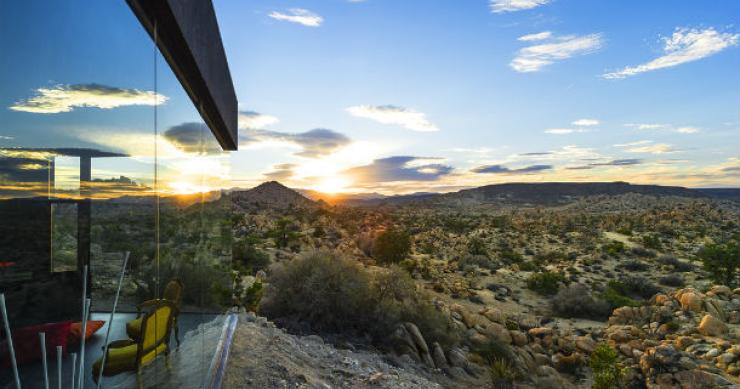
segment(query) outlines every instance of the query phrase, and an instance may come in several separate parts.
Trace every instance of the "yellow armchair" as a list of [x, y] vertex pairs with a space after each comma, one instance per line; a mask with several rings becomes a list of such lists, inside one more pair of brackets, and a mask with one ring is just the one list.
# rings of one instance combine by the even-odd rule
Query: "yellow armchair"
[[[141, 318], [140, 335], [138, 339], [119, 340], [109, 343], [103, 371], [103, 376], [109, 376], [128, 371], [134, 371], [138, 372], [141, 367], [151, 362], [159, 355], [169, 353], [168, 341], [172, 327], [174, 314], [178, 309], [170, 301], [162, 300], [154, 304], [148, 312]], [[93, 365], [92, 371], [94, 380], [97, 381], [103, 361], [102, 356]]]
[[141, 313], [146, 310], [162, 301], [168, 301], [173, 304], [176, 309], [173, 313], [173, 326], [175, 335], [175, 339], [178, 346], [180, 345], [179, 334], [179, 328], [177, 320], [179, 313], [179, 309], [181, 304], [184, 287], [182, 283], [179, 279], [175, 279], [167, 283], [164, 291], [162, 299], [147, 300], [137, 306], [137, 318], [126, 323], [126, 329], [127, 335], [132, 339], [138, 339], [141, 332], [141, 326], [142, 322]]

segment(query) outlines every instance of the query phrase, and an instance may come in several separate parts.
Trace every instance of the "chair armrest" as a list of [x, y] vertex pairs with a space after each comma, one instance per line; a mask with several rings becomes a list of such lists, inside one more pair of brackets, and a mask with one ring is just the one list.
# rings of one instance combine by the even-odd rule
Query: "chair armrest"
[[108, 346], [109, 349], [114, 348], [121, 348], [136, 344], [136, 342], [130, 339], [125, 339], [127, 340], [118, 340], [111, 342]]
[[156, 305], [157, 304], [162, 300], [158, 299], [150, 299], [152, 300], [147, 300], [137, 305], [137, 318], [139, 317], [144, 309], [149, 308]]

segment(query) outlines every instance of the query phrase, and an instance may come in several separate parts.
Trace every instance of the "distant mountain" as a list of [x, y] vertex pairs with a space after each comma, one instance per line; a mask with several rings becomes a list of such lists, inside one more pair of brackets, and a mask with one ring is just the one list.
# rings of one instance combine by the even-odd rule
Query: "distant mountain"
[[309, 199], [298, 192], [283, 185], [275, 181], [271, 181], [263, 183], [256, 187], [245, 191], [232, 191], [231, 195], [234, 205], [243, 208], [261, 207], [264, 206], [278, 209], [301, 208], [312, 208], [320, 205]]
[[381, 199], [361, 201], [355, 201], [349, 204], [369, 206], [386, 204], [397, 205], [415, 203], [446, 206], [484, 204], [543, 204], [550, 205], [571, 202], [583, 197], [599, 195], [606, 195], [611, 196], [632, 193], [655, 196], [672, 196], [692, 198], [716, 198], [740, 201], [740, 189], [694, 189], [672, 186], [646, 185], [634, 185], [624, 182], [558, 183], [511, 183], [490, 185], [442, 194], [426, 193], [386, 197]]
[[447, 193], [436, 193], [422, 192], [404, 195], [386, 196], [377, 193], [361, 194], [340, 194], [330, 195], [310, 190], [292, 189], [272, 180], [247, 191], [232, 191], [235, 204], [248, 205], [268, 205], [275, 208], [303, 208], [320, 206], [324, 203], [354, 206], [402, 205], [415, 203], [434, 206], [447, 206], [489, 204], [524, 204], [553, 205], [569, 203], [584, 197], [601, 195], [612, 196], [632, 193], [653, 196], [670, 196], [690, 198], [711, 198], [727, 200], [740, 201], [740, 188], [706, 189], [692, 189], [674, 186], [644, 185], [635, 185], [624, 182], [599, 182], [577, 183], [562, 182], [542, 183], [511, 183], [490, 185]]
[[717, 199], [730, 200], [740, 202], [740, 188], [701, 188], [696, 190], [704, 194]]
[[698, 191], [682, 187], [650, 185], [634, 185], [624, 182], [604, 182], [566, 183], [555, 182], [551, 183], [512, 183], [492, 185], [469, 189], [443, 195], [434, 201], [440, 200], [445, 202], [466, 201], [481, 203], [501, 202], [510, 203], [552, 204], [569, 202], [584, 197], [598, 195], [620, 195], [630, 193], [657, 196], [673, 196], [693, 198], [707, 197], [708, 196]]

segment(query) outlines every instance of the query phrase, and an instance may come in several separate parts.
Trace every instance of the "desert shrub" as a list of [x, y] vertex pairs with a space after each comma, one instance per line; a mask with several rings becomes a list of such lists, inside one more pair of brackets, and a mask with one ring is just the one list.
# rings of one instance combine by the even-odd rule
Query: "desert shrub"
[[374, 258], [381, 264], [393, 264], [398, 263], [407, 257], [411, 249], [411, 240], [409, 234], [404, 231], [394, 228], [390, 228], [380, 233], [375, 240], [372, 253]]
[[278, 248], [284, 248], [288, 247], [290, 243], [296, 240], [299, 236], [298, 230], [299, 228], [297, 224], [292, 220], [288, 218], [282, 218], [277, 221], [274, 229], [270, 231], [268, 235], [274, 239], [275, 243]]
[[625, 246], [623, 242], [617, 241], [612, 241], [602, 246], [602, 251], [607, 255], [615, 257], [618, 256], [625, 251]]
[[244, 294], [243, 304], [245, 308], [249, 311], [254, 312], [258, 311], [264, 292], [263, 283], [259, 280], [255, 280], [253, 284], [248, 288], [246, 290]]
[[268, 255], [256, 248], [252, 242], [246, 239], [234, 241], [232, 249], [232, 257], [235, 266], [240, 266], [247, 274], [253, 274], [258, 271], [266, 269], [270, 264], [270, 259]]
[[512, 362], [501, 358], [496, 358], [490, 365], [489, 371], [494, 388], [500, 388], [511, 387], [512, 382], [519, 378], [519, 374]]
[[481, 238], [477, 237], [471, 237], [468, 242], [467, 247], [468, 252], [470, 255], [481, 256], [485, 256], [488, 254], [486, 244]]
[[568, 259], [567, 255], [559, 251], [548, 251], [536, 255], [535, 258], [538, 262], [545, 263], [554, 263]]
[[627, 226], [616, 229], [616, 232], [623, 235], [631, 236], [632, 234], [633, 233], [631, 228]]
[[605, 291], [601, 294], [601, 298], [608, 303], [612, 310], [620, 307], [627, 306], [635, 307], [640, 306], [639, 302], [624, 295], [619, 292], [611, 287], [607, 287]]
[[458, 270], [464, 270], [472, 266], [476, 266], [480, 268], [491, 270], [496, 270], [499, 266], [493, 261], [487, 257], [483, 255], [467, 255], [458, 261]]
[[539, 267], [535, 262], [531, 261], [525, 261], [520, 264], [519, 265], [519, 269], [522, 271], [536, 271]]
[[635, 260], [631, 260], [627, 262], [624, 265], [625, 270], [632, 271], [645, 271], [649, 269], [649, 267], [646, 263], [639, 261]]
[[662, 248], [662, 242], [659, 236], [655, 234], [647, 234], [642, 237], [642, 242], [645, 247], [649, 249], [656, 250], [661, 250]]
[[287, 320], [307, 326], [314, 331], [352, 335], [368, 335], [377, 343], [381, 344], [400, 322], [411, 322], [416, 324], [429, 343], [435, 341], [448, 346], [456, 341], [457, 333], [450, 328], [446, 317], [436, 309], [427, 296], [416, 289], [415, 284], [406, 271], [396, 266], [376, 272], [370, 272], [356, 262], [331, 252], [318, 251], [304, 254], [289, 262], [278, 264], [271, 268], [268, 288], [260, 310], [269, 318]]
[[644, 248], [644, 247], [637, 246], [630, 249], [631, 253], [639, 257], [648, 258], [652, 258], [656, 257], [656, 255], [655, 251]]
[[561, 273], [547, 272], [542, 272], [538, 273], [535, 273], [530, 276], [527, 281], [527, 287], [531, 290], [543, 295], [553, 295], [557, 293], [561, 282], [565, 282], [565, 278]]
[[699, 256], [702, 260], [704, 269], [709, 273], [714, 282], [726, 285], [732, 288], [740, 285], [740, 244], [734, 241], [724, 244], [710, 244], [703, 247], [699, 252]]
[[509, 346], [494, 338], [490, 338], [487, 342], [473, 347], [471, 351], [481, 357], [484, 361], [490, 365], [499, 360], [510, 362], [510, 363], [514, 361], [514, 355]]
[[644, 277], [634, 276], [626, 276], [621, 278], [617, 281], [611, 281], [608, 283], [608, 287], [613, 289], [622, 295], [629, 296], [638, 297], [643, 299], [647, 299], [660, 292], [660, 288], [656, 286], [648, 279]]
[[683, 262], [679, 260], [675, 257], [671, 255], [664, 255], [658, 258], [658, 262], [662, 265], [669, 266], [673, 268], [673, 270], [680, 272], [688, 272], [693, 271], [694, 266], [689, 263]]
[[685, 283], [683, 279], [680, 275], [672, 274], [673, 275], [668, 275], [660, 278], [658, 282], [662, 285], [673, 287], [681, 287], [685, 285]]
[[500, 257], [510, 263], [519, 263], [523, 261], [523, 256], [512, 249], [510, 248], [504, 248], [506, 249], [502, 249], [500, 253]]
[[594, 382], [592, 388], [595, 389], [616, 389], [619, 387], [620, 375], [620, 370], [617, 364], [617, 352], [606, 343], [600, 343], [591, 354], [589, 364], [593, 373]]
[[557, 316], [568, 318], [576, 318], [595, 319], [602, 320], [608, 317], [611, 312], [609, 304], [603, 300], [594, 298], [591, 294], [586, 286], [581, 284], [573, 284], [560, 290], [555, 296], [551, 302], [553, 311]]
[[324, 229], [321, 225], [315, 227], [313, 232], [312, 235], [313, 237], [318, 238], [324, 237], [326, 234], [325, 230]]

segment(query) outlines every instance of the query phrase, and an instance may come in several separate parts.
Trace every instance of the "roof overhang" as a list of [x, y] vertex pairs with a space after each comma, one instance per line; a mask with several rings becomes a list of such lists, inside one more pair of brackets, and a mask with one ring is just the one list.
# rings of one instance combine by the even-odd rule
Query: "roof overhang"
[[213, 5], [211, 0], [127, 0], [130, 7], [154, 41], [203, 118], [224, 150], [238, 150], [238, 105]]

